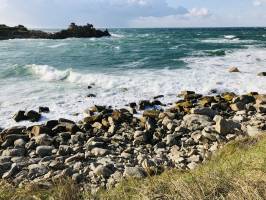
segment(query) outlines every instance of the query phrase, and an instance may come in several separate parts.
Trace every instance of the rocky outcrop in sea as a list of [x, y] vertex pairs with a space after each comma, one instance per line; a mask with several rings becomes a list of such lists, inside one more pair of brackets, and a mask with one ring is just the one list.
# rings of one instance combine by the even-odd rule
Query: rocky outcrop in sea
[[69, 27], [67, 29], [59, 31], [60, 32], [50, 33], [38, 30], [30, 30], [23, 26], [24, 25], [19, 25], [14, 27], [10, 27], [5, 25], [0, 25], [0, 40], [15, 39], [64, 39], [73, 37], [76, 38], [89, 38], [94, 37], [98, 38], [100, 37], [111, 36], [107, 29], [104, 31], [96, 29], [90, 24], [88, 24], [84, 26], [79, 26], [74, 23], [71, 23]]
[[[237, 95], [233, 93], [225, 93], [214, 96], [204, 96], [191, 91], [184, 91], [179, 95], [180, 100], [165, 108], [159, 100], [163, 96], [158, 96], [152, 101], [141, 101], [137, 103], [130, 103], [126, 109], [115, 109], [105, 106], [95, 106], [86, 110], [87, 116], [81, 121], [77, 123], [66, 119], [50, 120], [44, 124], [27, 127], [22, 126], [9, 128], [2, 131], [0, 135], [1, 142], [0, 155], [0, 176], [4, 179], [17, 186], [30, 183], [35, 183], [47, 186], [51, 186], [54, 180], [69, 177], [82, 186], [94, 191], [100, 188], [109, 188], [113, 187], [122, 180], [129, 177], [142, 178], [159, 174], [168, 169], [175, 168], [182, 170], [191, 170], [208, 160], [217, 150], [230, 141], [238, 138], [260, 134], [266, 131], [266, 96], [254, 92], [246, 95]], [[40, 117], [41, 113], [33, 111], [19, 111], [14, 117], [15, 121], [26, 120], [37, 121]], [[49, 108], [40, 108], [40, 112], [49, 112]], [[141, 112], [141, 116], [134, 114]]]

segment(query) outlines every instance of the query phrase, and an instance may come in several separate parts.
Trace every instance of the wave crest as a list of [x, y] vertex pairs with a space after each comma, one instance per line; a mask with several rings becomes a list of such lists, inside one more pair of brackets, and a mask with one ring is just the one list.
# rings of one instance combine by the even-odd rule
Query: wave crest
[[28, 65], [26, 66], [30, 71], [33, 75], [36, 75], [40, 77], [40, 79], [44, 80], [45, 81], [57, 81], [66, 80], [69, 76], [71, 73], [72, 69], [62, 70], [58, 70], [53, 67], [52, 67], [48, 65], [38, 65], [34, 64], [32, 65]]

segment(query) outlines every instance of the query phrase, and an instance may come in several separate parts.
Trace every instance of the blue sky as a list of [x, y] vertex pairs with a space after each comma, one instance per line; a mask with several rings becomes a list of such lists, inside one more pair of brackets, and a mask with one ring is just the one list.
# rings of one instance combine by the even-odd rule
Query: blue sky
[[4, 24], [13, 25], [22, 24], [31, 27], [37, 27], [58, 28], [67, 26], [71, 21], [81, 24], [89, 22], [98, 27], [197, 27], [242, 26], [266, 26], [266, 0], [0, 0], [0, 23]]

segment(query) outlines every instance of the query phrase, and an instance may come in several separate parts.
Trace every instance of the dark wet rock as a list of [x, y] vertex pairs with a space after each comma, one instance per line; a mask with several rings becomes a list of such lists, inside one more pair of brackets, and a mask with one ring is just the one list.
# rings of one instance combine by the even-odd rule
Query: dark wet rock
[[163, 97], [165, 96], [163, 95], [157, 95], [159, 96], [155, 96], [154, 99], [164, 98]]
[[39, 113], [49, 113], [50, 111], [49, 107], [39, 107]]
[[143, 100], [139, 102], [139, 110], [144, 110], [148, 108], [150, 108], [154, 106], [153, 103], [147, 100]]
[[13, 117], [13, 118], [16, 122], [25, 121], [23, 120], [28, 120], [28, 118], [25, 114], [25, 111], [18, 111]]
[[32, 110], [25, 112], [25, 114], [26, 118], [27, 116], [27, 120], [30, 120], [32, 122], [38, 122], [40, 120], [41, 116], [41, 114], [33, 110]]
[[99, 113], [107, 110], [106, 106], [95, 105], [89, 109], [93, 112], [98, 112]]
[[75, 122], [71, 120], [63, 118], [59, 118], [58, 121], [58, 122], [64, 124], [62, 123], [75, 124]]
[[138, 107], [137, 106], [137, 103], [133, 102], [131, 103], [129, 103], [129, 107], [134, 108]]
[[163, 106], [164, 105], [161, 101], [157, 100], [155, 100], [151, 102], [153, 106]]
[[59, 124], [58, 120], [51, 120], [47, 121], [44, 125], [46, 128], [51, 129], [52, 129]]
[[87, 97], [90, 98], [95, 98], [97, 96], [94, 94], [88, 94]]
[[110, 34], [107, 29], [104, 31], [95, 29], [91, 24], [88, 24], [84, 26], [78, 26], [74, 23], [72, 23], [68, 28], [68, 29], [53, 33], [43, 32], [45, 31], [33, 30], [29, 30], [25, 27], [21, 25], [15, 26], [16, 27], [11, 27], [4, 25], [0, 25], [0, 40], [15, 39], [15, 38], [24, 39], [30, 38], [35, 39], [63, 39], [75, 37], [78, 38], [89, 38], [94, 37], [98, 38], [99, 37], [110, 36]]
[[266, 76], [266, 72], [261, 72], [256, 75], [260, 76]]
[[236, 97], [231, 101], [234, 103], [241, 103], [245, 105], [251, 103], [255, 103], [255, 99], [256, 101], [255, 97], [254, 97], [250, 95], [241, 95], [237, 97]]

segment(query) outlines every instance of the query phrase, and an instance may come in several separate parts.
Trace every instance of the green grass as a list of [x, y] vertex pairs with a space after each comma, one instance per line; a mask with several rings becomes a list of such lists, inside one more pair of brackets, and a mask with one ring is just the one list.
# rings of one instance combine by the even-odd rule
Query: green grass
[[159, 176], [150, 177], [144, 180], [139, 180], [133, 179], [124, 181], [115, 188], [108, 191], [100, 191], [93, 195], [87, 192], [77, 192], [80, 190], [70, 181], [57, 182], [51, 190], [43, 190], [36, 186], [28, 186], [24, 188], [17, 189], [3, 182], [0, 187], [0, 199], [55, 199], [53, 200], [62, 199], [70, 200], [81, 199], [108, 199], [112, 200], [135, 199], [163, 199], [206, 200], [220, 199], [241, 200], [262, 200], [266, 199], [266, 136], [259, 136], [256, 138], [247, 138], [232, 142], [228, 144], [215, 155], [211, 160], [192, 171], [188, 172], [174, 170], [168, 171]]

